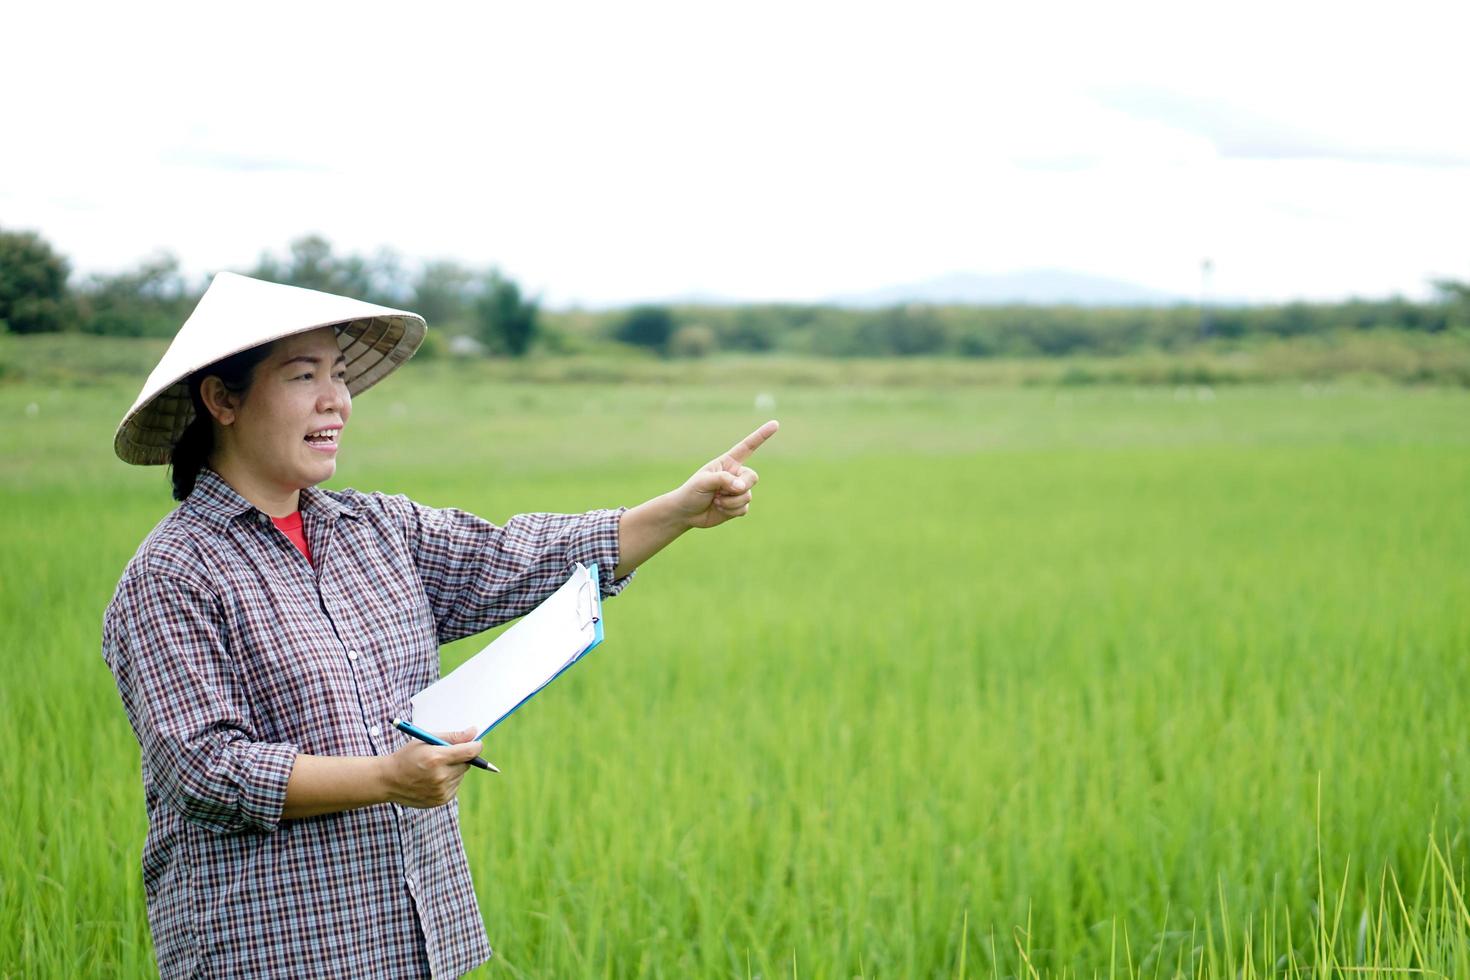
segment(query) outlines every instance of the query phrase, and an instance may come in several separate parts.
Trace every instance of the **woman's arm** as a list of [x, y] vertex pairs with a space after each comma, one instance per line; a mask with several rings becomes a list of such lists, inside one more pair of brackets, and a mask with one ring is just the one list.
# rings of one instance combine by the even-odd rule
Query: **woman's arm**
[[297, 755], [286, 788], [282, 819], [298, 819], [389, 802], [417, 808], [437, 807], [453, 798], [471, 760], [479, 754], [483, 744], [472, 740], [474, 729], [440, 736], [456, 744], [440, 747], [413, 740], [390, 755], [353, 757]]
[[608, 577], [617, 561], [620, 518], [624, 508], [597, 510], [579, 514], [529, 513], [515, 515], [500, 527], [470, 512], [451, 507], [436, 509], [400, 495], [388, 495], [375, 491], [367, 496], [400, 533], [429, 605], [440, 646], [483, 631], [529, 612], [564, 583], [574, 563], [600, 564], [603, 597], [617, 593], [625, 582]]
[[254, 724], [247, 690], [224, 643], [222, 606], [207, 584], [184, 577], [173, 570], [153, 571], [142, 565], [127, 570], [104, 617], [103, 650], [141, 749], [142, 763], [160, 800], [184, 818], [219, 834], [274, 832], [298, 746], [286, 741], [263, 741]]
[[332, 757], [303, 755], [293, 743], [260, 741], [253, 729], [248, 698], [220, 635], [218, 602], [206, 588], [166, 574], [125, 575], [104, 619], [103, 646], [158, 793], [183, 816], [218, 833], [273, 832], [280, 821], [388, 802], [419, 808], [439, 806], [451, 799], [481, 743], [469, 741], [475, 730], [440, 735], [453, 746], [435, 746], [411, 740], [390, 756]]
[[611, 576], [615, 579], [628, 575], [645, 561], [671, 543], [692, 526], [674, 498], [678, 490], [647, 501], [624, 512], [620, 517], [618, 530], [619, 544], [619, 561]]
[[317, 756], [297, 754], [287, 785], [281, 819], [297, 819], [358, 808], [387, 802], [386, 779], [383, 762], [389, 757], [366, 756], [357, 757]]

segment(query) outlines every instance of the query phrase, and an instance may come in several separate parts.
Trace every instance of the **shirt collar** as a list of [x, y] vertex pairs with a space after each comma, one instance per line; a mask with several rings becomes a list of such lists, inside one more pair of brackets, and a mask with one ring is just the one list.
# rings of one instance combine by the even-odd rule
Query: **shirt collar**
[[300, 490], [299, 509], [305, 512], [319, 511], [330, 519], [339, 516], [355, 518], [360, 516], [355, 506], [344, 502], [318, 487], [312, 486]]
[[[219, 524], [227, 524], [236, 517], [264, 513], [244, 498], [216, 472], [205, 465], [199, 469], [194, 488], [181, 506]], [[360, 516], [355, 507], [338, 499], [320, 488], [314, 486], [301, 489], [298, 507], [305, 517], [306, 512], [317, 512], [328, 518], [343, 516], [356, 518]]]

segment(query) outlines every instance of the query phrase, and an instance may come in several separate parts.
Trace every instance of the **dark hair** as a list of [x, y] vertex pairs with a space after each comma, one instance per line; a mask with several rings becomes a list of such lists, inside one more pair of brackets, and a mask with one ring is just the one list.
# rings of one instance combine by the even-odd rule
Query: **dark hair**
[[243, 396], [250, 388], [256, 366], [268, 357], [274, 345], [273, 341], [234, 354], [195, 372], [186, 380], [195, 416], [173, 446], [171, 453], [171, 476], [174, 500], [182, 501], [192, 492], [199, 472], [214, 449], [213, 418], [204, 405], [201, 394], [202, 382], [209, 376], [218, 377], [228, 392]]

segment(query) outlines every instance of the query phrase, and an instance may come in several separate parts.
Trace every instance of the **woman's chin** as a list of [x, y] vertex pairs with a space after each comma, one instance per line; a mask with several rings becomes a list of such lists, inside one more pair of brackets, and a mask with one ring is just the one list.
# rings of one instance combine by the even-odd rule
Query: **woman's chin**
[[314, 458], [310, 459], [306, 465], [302, 467], [302, 472], [310, 475], [313, 483], [317, 483], [331, 478], [335, 473], [337, 464], [336, 455], [326, 456], [310, 449], [306, 450], [312, 453]]

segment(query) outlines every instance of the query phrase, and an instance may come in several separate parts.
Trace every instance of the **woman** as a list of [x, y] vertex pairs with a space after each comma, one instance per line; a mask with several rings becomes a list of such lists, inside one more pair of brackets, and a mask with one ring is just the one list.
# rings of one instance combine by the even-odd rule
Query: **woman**
[[355, 395], [383, 378], [414, 353], [426, 330], [419, 316], [353, 300], [221, 272], [173, 342], [118, 429], [114, 449], [129, 464], [170, 464], [177, 507], [148, 535], [126, 568], [104, 617], [103, 650], [140, 746], [149, 829], [143, 855], [145, 894], [160, 972], [166, 976], [449, 976], [461, 974], [490, 957], [459, 834], [455, 792], [481, 746], [470, 731], [441, 734], [454, 745], [433, 746], [402, 737], [390, 719], [411, 716], [410, 697], [438, 678], [438, 646], [526, 613], [554, 590], [580, 561], [609, 569], [603, 595], [620, 592], [638, 566], [690, 527], [712, 527], [747, 513], [757, 474], [744, 461], [777, 427], [768, 423], [672, 491], [638, 506], [571, 515], [525, 514], [497, 526], [456, 508], [432, 509], [400, 495], [317, 488], [333, 475]]

